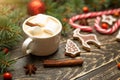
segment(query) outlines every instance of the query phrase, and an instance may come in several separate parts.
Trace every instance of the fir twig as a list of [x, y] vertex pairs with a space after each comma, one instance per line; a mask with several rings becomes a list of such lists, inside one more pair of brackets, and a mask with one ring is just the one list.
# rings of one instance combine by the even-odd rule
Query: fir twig
[[1, 22], [0, 27], [0, 47], [3, 48], [4, 47], [11, 48], [16, 45], [21, 38], [22, 38], [21, 34], [21, 30], [19, 26], [17, 26], [13, 23], [7, 18], [5, 17], [1, 17], [0, 15], [0, 24]]
[[0, 73], [2, 73], [6, 71], [8, 67], [10, 67], [15, 61], [14, 60], [10, 60], [10, 55], [7, 53], [6, 55], [5, 53], [1, 51], [0, 54]]

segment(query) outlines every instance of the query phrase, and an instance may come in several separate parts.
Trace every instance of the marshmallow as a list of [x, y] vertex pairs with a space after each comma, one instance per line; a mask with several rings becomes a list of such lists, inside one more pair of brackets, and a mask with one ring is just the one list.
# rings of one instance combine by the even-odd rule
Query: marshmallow
[[44, 28], [44, 32], [45, 32], [52, 35], [56, 32], [58, 28], [58, 24], [54, 21], [49, 19], [47, 24], [46, 24]]
[[26, 24], [30, 26], [37, 26], [44, 27], [48, 20], [48, 17], [41, 14], [39, 14], [33, 18], [29, 20], [28, 20]]
[[29, 27], [27, 30], [30, 35], [34, 36], [38, 36], [42, 34], [42, 29], [38, 26], [34, 26], [36, 27]]

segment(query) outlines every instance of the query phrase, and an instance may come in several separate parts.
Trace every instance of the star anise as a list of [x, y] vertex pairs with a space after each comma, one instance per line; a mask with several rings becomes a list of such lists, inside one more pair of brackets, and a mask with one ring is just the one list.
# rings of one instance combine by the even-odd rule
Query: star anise
[[35, 74], [35, 73], [37, 69], [34, 64], [28, 64], [25, 66], [23, 67], [27, 70], [25, 70], [26, 75], [30, 75], [31, 77], [31, 74]]

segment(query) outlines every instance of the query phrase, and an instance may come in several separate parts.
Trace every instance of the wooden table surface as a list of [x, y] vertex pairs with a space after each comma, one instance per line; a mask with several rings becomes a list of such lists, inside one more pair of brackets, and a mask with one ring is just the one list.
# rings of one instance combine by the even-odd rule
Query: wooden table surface
[[[18, 60], [17, 61], [13, 66], [13, 71], [11, 71], [13, 75], [13, 80], [75, 80], [73, 79], [80, 80], [119, 80], [120, 76], [120, 71], [117, 67], [116, 64], [117, 64], [115, 59], [116, 57], [118, 61], [120, 61], [119, 58], [117, 58], [120, 54], [120, 42], [115, 41], [111, 42], [108, 42], [113, 39], [114, 39], [118, 32], [118, 31], [115, 33], [111, 35], [105, 35], [99, 34], [99, 33], [95, 31], [94, 33], [96, 34], [98, 39], [101, 43], [105, 45], [101, 46], [101, 49], [99, 49], [95, 46], [91, 44], [91, 52], [81, 53], [81, 55], [77, 57], [83, 58], [84, 62], [82, 66], [64, 67], [52, 67], [44, 68], [43, 65], [43, 60], [50, 59], [58, 59], [65, 58], [65, 59], [69, 58], [64, 55], [65, 51], [65, 46], [66, 42], [60, 44], [57, 52], [50, 56], [44, 57], [40, 57], [32, 55], [29, 55]], [[24, 68], [22, 67], [29, 63], [34, 63], [37, 68], [36, 74], [31, 76], [25, 75]], [[23, 56], [21, 49], [22, 43], [24, 41], [21, 41], [21, 43], [15, 49], [11, 51], [12, 55], [10, 56], [13, 58]], [[85, 51], [82, 47], [80, 42], [76, 40], [73, 41], [77, 43], [82, 52]], [[71, 38], [72, 33], [71, 33], [69, 38]], [[63, 40], [68, 40], [66, 39], [65, 39]]]
[[[65, 59], [69, 58], [64, 55], [65, 51], [65, 46], [66, 42], [60, 44], [57, 52], [50, 56], [44, 57], [40, 57], [32, 55], [29, 55], [22, 58], [18, 60], [17, 61], [12, 67], [10, 67], [11, 72], [13, 75], [13, 80], [75, 80], [73, 79], [80, 80], [120, 80], [120, 70], [117, 68], [116, 63], [117, 65], [115, 58], [116, 60], [116, 57], [119, 62], [120, 60], [118, 57], [120, 54], [120, 42], [115, 41], [111, 42], [108, 42], [111, 40], [115, 38], [118, 32], [118, 31], [111, 35], [104, 35], [99, 33], [94, 30], [95, 31], [91, 34], [96, 34], [98, 39], [101, 43], [101, 44], [105, 44], [99, 49], [95, 46], [91, 44], [91, 52], [81, 53], [79, 57], [83, 59], [84, 61], [83, 65], [82, 66], [64, 67], [44, 68], [43, 65], [43, 60], [50, 59], [58, 59], [65, 58]], [[23, 67], [29, 63], [33, 63], [37, 68], [36, 74], [31, 76], [25, 75], [25, 72]], [[21, 41], [11, 52], [11, 59], [14, 58], [19, 57], [25, 55], [23, 54], [22, 53], [21, 48], [23, 41], [22, 39]], [[85, 52], [85, 51], [86, 50], [82, 49], [82, 46], [80, 42], [76, 40], [73, 41], [76, 42], [80, 49]], [[63, 36], [61, 42], [70, 38], [72, 38], [72, 32], [70, 32], [68, 36], [69, 36], [68, 38], [64, 37], [63, 39]], [[90, 33], [84, 32], [80, 32], [84, 34], [88, 34]], [[0, 77], [0, 80], [2, 80], [2, 77]], [[2, 1], [4, 0], [0, 0]], [[24, 38], [25, 40], [25, 37]]]

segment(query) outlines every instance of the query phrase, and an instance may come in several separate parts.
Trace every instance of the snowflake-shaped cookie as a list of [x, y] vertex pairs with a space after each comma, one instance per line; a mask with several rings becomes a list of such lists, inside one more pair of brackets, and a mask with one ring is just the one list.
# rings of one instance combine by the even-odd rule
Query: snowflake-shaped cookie
[[116, 21], [116, 18], [115, 18], [110, 15], [106, 16], [107, 15], [102, 15], [102, 22], [105, 22], [109, 24], [110, 25], [114, 24], [112, 23]]

